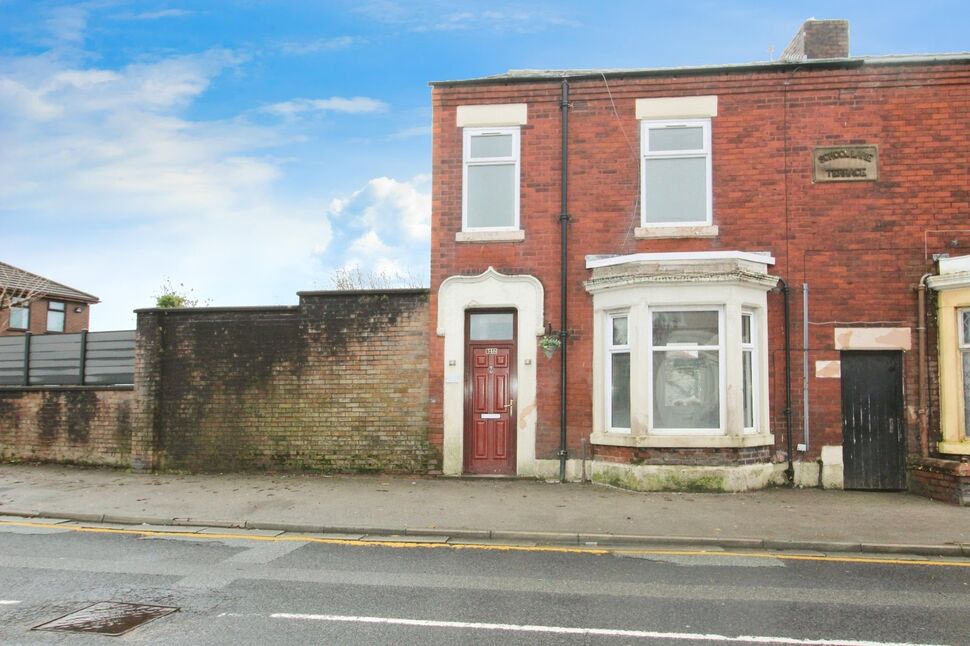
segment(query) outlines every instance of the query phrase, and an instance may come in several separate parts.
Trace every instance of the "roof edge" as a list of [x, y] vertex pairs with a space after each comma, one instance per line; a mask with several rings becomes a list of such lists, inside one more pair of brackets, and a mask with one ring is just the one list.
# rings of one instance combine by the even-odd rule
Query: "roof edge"
[[48, 278], [39, 274], [23, 269], [20, 267], [7, 262], [0, 261], [3, 264], [24, 273], [47, 282], [48, 283], [68, 290], [71, 294], [43, 292], [44, 297], [51, 296], [55, 296], [67, 301], [71, 301], [84, 302], [90, 304], [96, 304], [101, 302], [97, 296], [69, 286], [65, 284]]
[[970, 52], [850, 57], [831, 59], [816, 59], [801, 61], [778, 60], [733, 64], [723, 64], [677, 67], [643, 68], [569, 69], [561, 70], [511, 70], [504, 74], [466, 79], [430, 81], [429, 87], [450, 87], [470, 85], [558, 82], [563, 79], [576, 80], [627, 77], [656, 77], [686, 75], [700, 75], [720, 73], [777, 72], [792, 71], [799, 68], [833, 69], [844, 68], [856, 68], [870, 65], [875, 66], [934, 65], [952, 63], [970, 62]]

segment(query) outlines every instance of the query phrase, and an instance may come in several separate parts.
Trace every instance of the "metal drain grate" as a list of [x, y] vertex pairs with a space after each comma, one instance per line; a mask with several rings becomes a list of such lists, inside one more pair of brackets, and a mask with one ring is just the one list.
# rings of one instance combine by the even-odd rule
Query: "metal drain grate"
[[99, 602], [46, 623], [36, 626], [31, 630], [95, 633], [113, 636], [121, 635], [147, 622], [175, 612], [180, 608], [117, 602]]

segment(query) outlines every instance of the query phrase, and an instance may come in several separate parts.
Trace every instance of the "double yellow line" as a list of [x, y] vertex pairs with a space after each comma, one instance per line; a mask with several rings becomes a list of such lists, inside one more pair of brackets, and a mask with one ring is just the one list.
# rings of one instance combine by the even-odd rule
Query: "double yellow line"
[[262, 541], [267, 542], [289, 542], [293, 541], [357, 547], [379, 547], [399, 549], [439, 549], [508, 552], [563, 553], [570, 554], [593, 555], [623, 554], [634, 555], [728, 557], [737, 558], [774, 559], [788, 561], [813, 561], [883, 565], [931, 566], [938, 567], [970, 567], [970, 560], [965, 561], [852, 556], [815, 555], [778, 552], [754, 552], [633, 548], [576, 547], [548, 545], [538, 546], [464, 543], [428, 543], [388, 540], [369, 540], [316, 537], [307, 534], [270, 536], [264, 536], [241, 533], [203, 533], [138, 529], [125, 529], [89, 526], [82, 526], [26, 521], [2, 521], [0, 526], [36, 527], [86, 533], [133, 535], [144, 537], [180, 537], [197, 539]]

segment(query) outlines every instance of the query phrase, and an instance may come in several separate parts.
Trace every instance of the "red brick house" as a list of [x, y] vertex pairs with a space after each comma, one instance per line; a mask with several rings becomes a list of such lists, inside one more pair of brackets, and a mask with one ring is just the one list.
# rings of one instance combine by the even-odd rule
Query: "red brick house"
[[0, 336], [14, 336], [30, 332], [34, 334], [79, 332], [88, 329], [89, 324], [90, 306], [99, 302], [97, 297], [0, 261], [0, 291], [3, 295], [0, 304]]
[[802, 485], [881, 489], [919, 488], [939, 497], [970, 496], [970, 472], [960, 458], [970, 454], [969, 394], [970, 292], [967, 268], [954, 259], [949, 273], [935, 261], [970, 253], [970, 55], [849, 57], [846, 21], [807, 21], [779, 61], [671, 69], [520, 70], [478, 79], [433, 82], [433, 208], [431, 278], [430, 441], [441, 450], [443, 472], [578, 478], [583, 461], [595, 480], [641, 489], [748, 490], [791, 479]]

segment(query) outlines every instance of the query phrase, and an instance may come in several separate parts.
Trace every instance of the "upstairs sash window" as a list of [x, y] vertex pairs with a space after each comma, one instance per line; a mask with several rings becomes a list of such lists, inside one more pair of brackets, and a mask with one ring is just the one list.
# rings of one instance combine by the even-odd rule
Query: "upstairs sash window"
[[712, 221], [712, 200], [710, 118], [678, 121], [642, 121], [641, 141], [642, 157], [641, 177], [642, 203], [642, 226], [697, 226], [710, 225]]
[[519, 218], [520, 134], [518, 126], [501, 128], [464, 128], [463, 199], [463, 231], [519, 230]]

